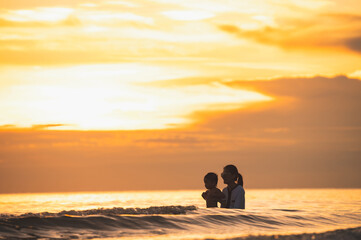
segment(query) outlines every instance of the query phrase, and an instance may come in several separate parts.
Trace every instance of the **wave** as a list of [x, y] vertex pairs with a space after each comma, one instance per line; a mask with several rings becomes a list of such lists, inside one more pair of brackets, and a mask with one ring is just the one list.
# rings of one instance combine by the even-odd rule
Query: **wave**
[[196, 232], [205, 234], [215, 230], [216, 235], [221, 231], [235, 231], [236, 234], [245, 231], [252, 232], [276, 232], [279, 230], [283, 230], [299, 228], [299, 230], [310, 229], [320, 224], [324, 224], [328, 225], [334, 223], [334, 219], [329, 219], [314, 215], [307, 217], [307, 215], [302, 216], [296, 211], [286, 211], [278, 209], [268, 213], [262, 212], [249, 212], [241, 210], [225, 209], [198, 209], [194, 206], [163, 206], [161, 207], [137, 208], [114, 208], [106, 209], [102, 208], [78, 211], [74, 210], [55, 213], [30, 213], [19, 215], [6, 215], [4, 214], [0, 216], [0, 238], [89, 238], [101, 238], [131, 236], [141, 237], [177, 233], [181, 234], [185, 232], [190, 233]]
[[[196, 210], [196, 206], [159, 206], [161, 207], [138, 208], [111, 208], [107, 209], [103, 208], [85, 210], [77, 211], [78, 210], [63, 211], [56, 213], [43, 212], [39, 213], [28, 213], [19, 215], [5, 214], [0, 214], [0, 239], [15, 238], [98, 238], [127, 236], [133, 234], [135, 230], [137, 235], [141, 234], [145, 235], [150, 234], [161, 234], [167, 229], [185, 229], [176, 221], [172, 221], [168, 216], [185, 215], [187, 212]], [[154, 233], [154, 228], [159, 229], [163, 229], [158, 233]]]
[[[256, 236], [252, 235], [252, 236], [241, 237], [231, 238], [226, 238], [229, 240], [272, 240], [276, 239], [281, 240], [293, 240], [297, 239], [304, 240], [338, 240], [342, 239], [353, 240], [357, 240], [361, 239], [361, 226], [356, 228], [340, 229], [336, 230], [319, 233], [305, 233], [301, 234], [279, 235], [270, 235]], [[206, 238], [209, 240], [214, 240], [211, 238]]]
[[101, 208], [85, 210], [75, 210], [63, 211], [56, 213], [43, 212], [39, 213], [27, 213], [19, 215], [9, 214], [0, 214], [0, 218], [13, 218], [34, 217], [50, 217], [73, 216], [78, 216], [101, 215], [106, 215], [104, 216], [113, 215], [142, 215], [165, 214], [172, 214], [176, 215], [180, 214], [184, 214], [188, 211], [196, 210], [197, 208], [194, 206], [155, 206], [157, 207], [139, 208], [123, 208], [119, 207], [109, 208]]

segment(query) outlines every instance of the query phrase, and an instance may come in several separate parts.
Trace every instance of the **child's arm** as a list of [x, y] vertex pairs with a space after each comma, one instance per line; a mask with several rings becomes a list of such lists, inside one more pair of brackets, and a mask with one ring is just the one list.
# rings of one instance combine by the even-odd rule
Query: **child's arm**
[[208, 190], [202, 193], [202, 195], [203, 199], [207, 200], [209, 194], [209, 190]]
[[215, 189], [208, 190], [210, 191], [209, 193], [210, 197], [217, 199], [220, 199], [225, 198], [225, 194], [221, 192], [218, 188], [213, 188]]
[[214, 199], [218, 201], [219, 200], [225, 198], [224, 192], [223, 194], [218, 188], [214, 188], [214, 189], [209, 190], [208, 197]]
[[225, 196], [226, 195], [217, 188], [214, 189], [213, 188], [208, 197], [210, 197], [217, 201], [218, 202], [220, 202], [221, 206], [221, 207], [225, 207], [226, 203]]
[[221, 208], [226, 208], [226, 204], [227, 204], [225, 192], [220, 192], [224, 195], [223, 196], [219, 202], [220, 202], [221, 206]]
[[217, 198], [221, 199], [225, 199], [225, 194], [222, 192], [217, 188], [216, 192], [215, 190], [215, 196], [216, 194]]

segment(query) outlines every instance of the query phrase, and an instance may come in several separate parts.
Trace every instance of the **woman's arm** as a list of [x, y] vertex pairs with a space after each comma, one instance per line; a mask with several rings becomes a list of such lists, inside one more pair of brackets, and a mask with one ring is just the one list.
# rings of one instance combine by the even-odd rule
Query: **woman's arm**
[[240, 192], [237, 196], [235, 200], [234, 208], [241, 209], [245, 209], [245, 194], [243, 190], [242, 192]]
[[203, 192], [201, 196], [203, 197], [203, 199], [207, 200], [209, 194], [209, 190], [208, 190], [204, 192]]
[[219, 207], [223, 208], [226, 208], [226, 203], [227, 197], [225, 193], [225, 190], [223, 190], [222, 193], [224, 197], [222, 198], [220, 202], [221, 206]]

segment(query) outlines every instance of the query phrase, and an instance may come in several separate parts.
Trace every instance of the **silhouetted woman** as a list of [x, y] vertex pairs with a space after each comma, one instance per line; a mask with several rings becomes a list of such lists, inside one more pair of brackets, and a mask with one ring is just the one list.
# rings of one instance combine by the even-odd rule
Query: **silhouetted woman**
[[225, 166], [221, 175], [223, 179], [225, 184], [227, 184], [227, 187], [223, 189], [223, 193], [224, 193], [226, 197], [225, 201], [222, 205], [221, 207], [226, 208], [232, 208], [245, 209], [245, 192], [243, 186], [243, 178], [241, 174], [239, 173], [237, 168], [233, 165], [229, 165]]

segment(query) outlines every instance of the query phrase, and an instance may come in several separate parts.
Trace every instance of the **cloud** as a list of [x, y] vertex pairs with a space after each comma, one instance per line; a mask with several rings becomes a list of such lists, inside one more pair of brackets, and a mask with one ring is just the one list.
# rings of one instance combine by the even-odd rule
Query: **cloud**
[[147, 148], [151, 147], [160, 148], [167, 148], [175, 150], [183, 149], [188, 150], [192, 147], [202, 148], [207, 148], [206, 144], [207, 145], [213, 144], [211, 143], [213, 142], [209, 139], [204, 139], [200, 136], [197, 136], [197, 134], [189, 134], [191, 136], [187, 136], [188, 134], [180, 133], [182, 134], [168, 134], [160, 135], [157, 137], [150, 137], [150, 136], [143, 139], [140, 139], [134, 140], [134, 143], [140, 146], [146, 147]]
[[15, 129], [16, 127], [16, 125], [12, 124], [3, 124], [5, 125], [0, 125], [0, 130], [9, 129]]
[[350, 96], [358, 98], [361, 92], [361, 81], [357, 79], [353, 79], [342, 75], [336, 77], [330, 78], [320, 76], [308, 78], [307, 77], [301, 78], [282, 78], [270, 80], [244, 81], [234, 81], [229, 83], [229, 85], [243, 88], [252, 89], [273, 95], [293, 97], [305, 100], [309, 100], [313, 98], [327, 97], [332, 103], [334, 97], [339, 97], [344, 100], [349, 98]]
[[136, 22], [143, 23], [148, 25], [152, 25], [154, 22], [153, 18], [137, 14], [130, 12], [118, 11], [104, 11], [96, 10], [98, 11], [93, 10], [95, 11], [90, 11], [82, 12], [78, 13], [80, 19], [85, 22], [89, 23], [98, 24], [108, 23], [115, 24], [113, 23]]
[[[27, 65], [43, 65], [60, 64], [58, 63], [67, 64], [92, 63], [100, 63], [114, 62], [115, 59], [114, 56], [106, 56], [103, 51], [97, 50], [93, 51], [77, 50], [68, 50], [30, 49], [26, 49], [27, 46], [34, 44], [34, 41], [28, 40], [30, 41], [22, 41], [10, 43], [9, 41], [5, 41], [8, 44], [2, 46], [6, 49], [0, 49], [0, 64]], [[20, 44], [15, 44], [13, 43], [22, 43]], [[0, 43], [4, 42], [4, 41], [0, 41]]]
[[185, 21], [197, 21], [211, 18], [215, 16], [213, 13], [209, 12], [190, 10], [186, 10], [188, 11], [167, 11], [163, 12], [163, 15], [167, 16], [169, 18], [174, 20]]
[[89, 8], [97, 7], [98, 5], [94, 3], [83, 3], [79, 4], [80, 7], [84, 7]]
[[39, 26], [44, 26], [46, 25], [42, 23], [26, 22], [19, 22], [15, 21], [7, 20], [3, 18], [0, 18], [0, 27], [32, 27], [36, 26], [41, 27]]
[[60, 27], [68, 26], [69, 27], [80, 26], [82, 25], [80, 20], [74, 15], [70, 14], [69, 16], [61, 20], [53, 22], [39, 21], [17, 21], [9, 20], [2, 18], [0, 18], [0, 27], [4, 27], [13, 28], [13, 27], [18, 28], [25, 28], [29, 27], [36, 28], [41, 28]]
[[15, 124], [3, 124], [5, 125], [0, 125], [0, 131], [30, 131], [49, 130], [61, 130], [63, 126], [64, 127], [69, 126], [69, 124], [36, 124], [32, 125], [29, 127], [25, 127], [21, 126], [21, 127]]
[[[318, 14], [320, 15], [311, 16], [307, 19], [288, 18], [282, 17], [275, 19], [276, 24], [269, 26], [261, 26], [255, 29], [251, 29], [243, 28], [242, 25], [230, 24], [224, 24], [217, 26], [220, 30], [236, 36], [242, 39], [248, 39], [262, 44], [275, 45], [285, 49], [307, 49], [311, 50], [329, 48], [336, 48], [345, 47], [357, 52], [360, 52], [360, 37], [355, 37], [353, 33], [361, 31], [361, 15], [349, 14]], [[317, 25], [313, 24], [317, 21]]]
[[[315, 39], [314, 37], [310, 38], [306, 36], [301, 36], [295, 31], [285, 30], [273, 27], [264, 27], [260, 29], [254, 30], [244, 30], [235, 25], [220, 25], [219, 29], [223, 31], [234, 35], [240, 38], [244, 38], [252, 40], [263, 44], [276, 45], [283, 48], [294, 48], [315, 47], [319, 47], [326, 43], [325, 42], [321, 43], [319, 39]], [[328, 43], [325, 45], [329, 45]]]
[[136, 7], [140, 6], [131, 2], [125, 1], [120, 1], [116, 0], [118, 1], [106, 1], [102, 4], [111, 5], [119, 5], [123, 7], [131, 7], [133, 8]]
[[3, 18], [7, 20], [19, 22], [57, 22], [65, 19], [71, 14], [75, 11], [71, 8], [57, 7], [37, 7], [39, 8], [29, 9], [22, 9], [2, 11], [0, 15]]
[[0, 0], [0, 5], [1, 5], [3, 9], [14, 9], [25, 8], [40, 7], [49, 6], [47, 7], [54, 6], [54, 7], [61, 6], [74, 6], [78, 5], [78, 1], [68, 0], [51, 0], [53, 1], [43, 0], [32, 1], [26, 0], [20, 0], [14, 1]]
[[32, 125], [31, 129], [36, 130], [42, 130], [47, 129], [51, 128], [49, 129], [54, 129], [55, 127], [55, 129], [59, 127], [68, 126], [67, 124], [39, 124], [35, 125]]
[[349, 76], [349, 77], [353, 78], [357, 78], [361, 80], [361, 70], [357, 70], [355, 71], [347, 76]]

